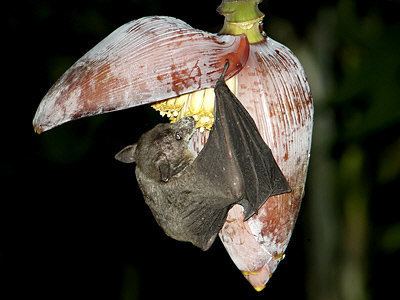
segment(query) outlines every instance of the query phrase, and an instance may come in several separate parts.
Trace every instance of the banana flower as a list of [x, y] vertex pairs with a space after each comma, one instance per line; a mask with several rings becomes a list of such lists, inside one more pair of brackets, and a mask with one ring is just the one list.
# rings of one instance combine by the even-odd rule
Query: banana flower
[[118, 28], [88, 52], [64, 73], [43, 98], [38, 108], [33, 121], [35, 132], [40, 133], [71, 120], [146, 104], [150, 104], [173, 122], [185, 116], [193, 116], [199, 129], [193, 137], [191, 147], [199, 153], [206, 140], [214, 119], [214, 97], [213, 88], [223, 69], [225, 61], [229, 60], [230, 66], [227, 72], [227, 84], [253, 117], [262, 136], [271, 149], [275, 158], [291, 187], [293, 192], [272, 197], [248, 220], [244, 222], [242, 206], [236, 205], [231, 208], [219, 236], [231, 258], [246, 278], [257, 291], [262, 290], [284, 256], [301, 204], [310, 154], [313, 119], [313, 104], [309, 86], [301, 64], [288, 48], [265, 35], [262, 28], [263, 15], [258, 8], [259, 0], [223, 0], [218, 10], [225, 18], [224, 26], [218, 35], [195, 29], [182, 21], [171, 17], [145, 17], [126, 24]]

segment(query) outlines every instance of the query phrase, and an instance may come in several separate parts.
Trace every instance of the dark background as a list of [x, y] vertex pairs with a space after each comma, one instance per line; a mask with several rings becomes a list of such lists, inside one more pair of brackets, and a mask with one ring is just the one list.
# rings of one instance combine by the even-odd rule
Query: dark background
[[400, 234], [399, 202], [400, 146], [400, 8], [399, 1], [290, 1], [266, 0], [259, 6], [266, 15], [264, 26], [269, 36], [287, 45], [299, 56], [309, 77], [316, 104], [315, 133], [305, 200], [286, 256], [263, 292], [256, 293], [237, 270], [218, 240], [207, 253], [167, 238], [156, 225], [138, 190], [132, 169], [114, 161], [113, 156], [123, 146], [137, 140], [141, 133], [153, 127], [161, 119], [149, 107], [142, 107], [71, 122], [39, 136], [33, 133], [31, 122], [40, 100], [59, 76], [76, 60], [117, 27], [131, 20], [147, 15], [168, 15], [183, 19], [194, 27], [217, 33], [224, 20], [214, 11], [221, 1], [118, 1], [114, 0], [68, 1], [10, 1], [2, 7], [2, 48], [3, 52], [2, 71], [0, 185], [0, 299], [153, 299], [224, 298], [313, 299], [383, 299], [398, 294]]

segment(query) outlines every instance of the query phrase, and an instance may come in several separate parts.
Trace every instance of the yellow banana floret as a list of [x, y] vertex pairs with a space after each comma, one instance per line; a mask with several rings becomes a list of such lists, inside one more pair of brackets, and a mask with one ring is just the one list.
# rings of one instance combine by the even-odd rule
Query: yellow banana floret
[[[214, 122], [214, 108], [215, 98], [214, 89], [210, 88], [201, 90], [159, 102], [151, 106], [159, 112], [163, 116], [167, 116], [170, 120], [173, 123], [184, 117], [192, 116], [196, 122], [196, 126], [202, 133], [205, 129], [210, 130]], [[236, 91], [236, 80], [232, 78], [226, 82], [228, 86], [232, 91]]]

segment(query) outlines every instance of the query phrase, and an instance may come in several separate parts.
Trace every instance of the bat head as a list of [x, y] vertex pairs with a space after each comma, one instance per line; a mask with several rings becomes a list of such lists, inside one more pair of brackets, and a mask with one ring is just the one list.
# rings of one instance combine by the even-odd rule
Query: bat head
[[181, 172], [187, 166], [192, 163], [194, 156], [188, 148], [188, 143], [194, 132], [195, 128], [195, 120], [191, 117], [185, 117], [174, 123], [165, 123], [159, 124], [147, 132], [143, 134], [137, 143], [126, 147], [116, 154], [115, 158], [120, 161], [126, 163], [131, 163], [136, 162], [138, 168], [149, 177], [166, 182], [173, 176]]

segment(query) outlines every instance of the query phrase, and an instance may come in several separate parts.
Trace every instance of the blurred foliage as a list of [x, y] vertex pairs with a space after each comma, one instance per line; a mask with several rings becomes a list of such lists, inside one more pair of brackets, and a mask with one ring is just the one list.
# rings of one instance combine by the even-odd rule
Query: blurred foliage
[[392, 253], [398, 251], [400, 248], [400, 223], [397, 223], [387, 228], [384, 232], [382, 236], [381, 242], [381, 246], [384, 251]]
[[382, 19], [378, 17], [376, 11], [371, 11], [360, 19], [355, 14], [354, 3], [350, 1], [341, 1], [338, 10], [338, 19], [337, 38], [338, 47], [336, 51], [336, 59], [338, 66], [336, 91], [332, 98], [332, 105], [337, 114], [339, 122], [340, 140], [347, 142], [367, 138], [398, 124], [400, 119], [399, 99], [400, 93], [400, 70], [399, 47], [400, 43], [399, 26], [384, 27]]

